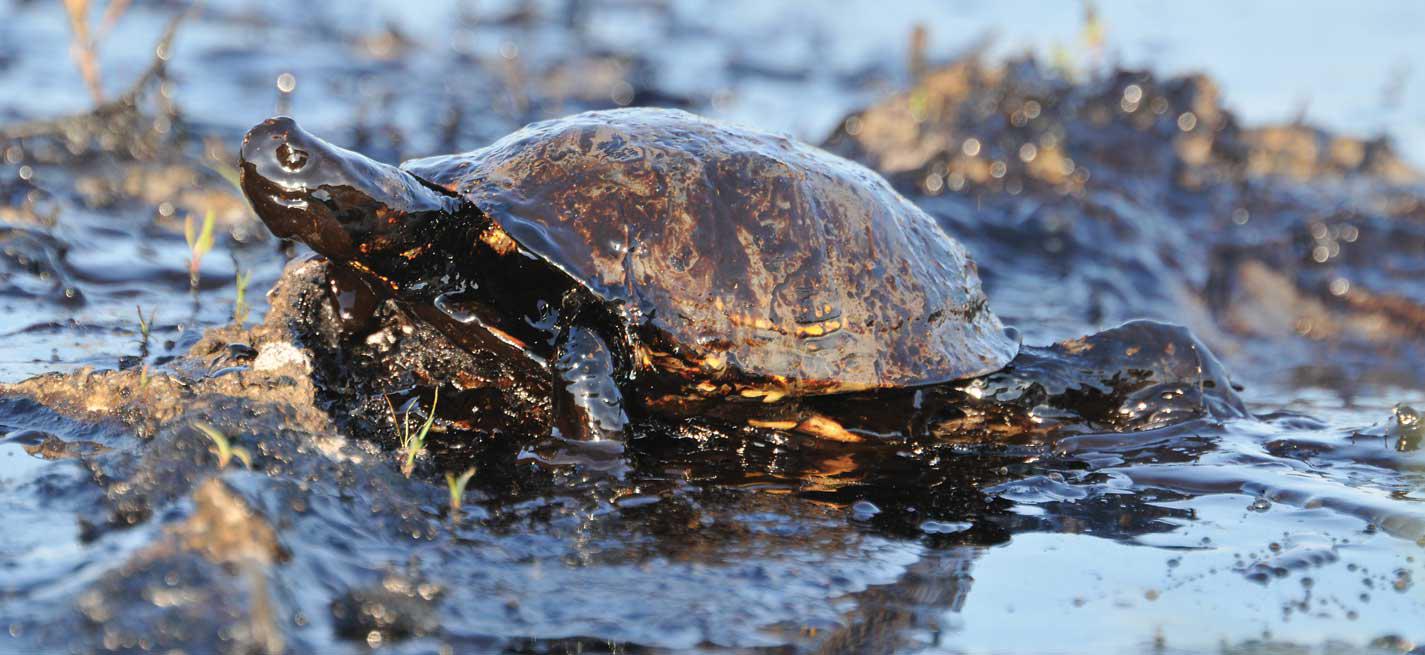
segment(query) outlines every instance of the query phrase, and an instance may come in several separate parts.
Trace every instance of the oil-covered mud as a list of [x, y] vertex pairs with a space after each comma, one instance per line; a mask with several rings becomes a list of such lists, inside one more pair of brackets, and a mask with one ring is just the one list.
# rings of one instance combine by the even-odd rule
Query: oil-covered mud
[[[1424, 640], [1425, 498], [1422, 453], [1425, 368], [1425, 187], [1388, 141], [1356, 138], [1304, 124], [1248, 126], [1226, 109], [1211, 79], [964, 57], [939, 65], [898, 43], [851, 75], [824, 74], [775, 48], [750, 56], [722, 47], [775, 36], [680, 5], [465, 7], [384, 24], [340, 4], [303, 10], [215, 2], [173, 24], [169, 5], [131, 7], [115, 25], [105, 63], [105, 104], [92, 113], [66, 53], [65, 17], [57, 6], [22, 4], [0, 10], [0, 330], [0, 518], [0, 652], [785, 652], [1408, 652]], [[850, 445], [704, 420], [639, 422], [622, 477], [579, 464], [548, 439], [549, 388], [515, 363], [455, 346], [419, 315], [361, 292], [360, 281], [269, 236], [232, 183], [241, 132], [277, 110], [297, 113], [312, 131], [385, 161], [478, 148], [532, 120], [631, 103], [759, 117], [736, 97], [822, 95], [842, 101], [872, 97], [829, 132], [824, 147], [874, 168], [945, 227], [977, 259], [993, 311], [1025, 334], [1024, 352], [1004, 370], [977, 380], [910, 392], [812, 400], [870, 438]], [[394, 412], [419, 423], [433, 403], [438, 409], [426, 450], [405, 476]], [[213, 211], [217, 245], [192, 266], [183, 219]], [[444, 478], [475, 468], [457, 508]]]

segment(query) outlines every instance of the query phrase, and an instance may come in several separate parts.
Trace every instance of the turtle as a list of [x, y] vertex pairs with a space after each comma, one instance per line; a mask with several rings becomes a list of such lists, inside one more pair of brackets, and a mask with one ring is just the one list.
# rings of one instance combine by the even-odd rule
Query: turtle
[[555, 432], [568, 440], [622, 442], [633, 415], [731, 417], [748, 425], [849, 442], [860, 438], [828, 416], [807, 412], [795, 399], [916, 388], [979, 377], [1005, 367], [1020, 351], [1020, 338], [991, 311], [974, 259], [936, 221], [869, 168], [794, 139], [673, 109], [627, 108], [586, 112], [531, 124], [477, 150], [389, 165], [323, 141], [284, 116], [268, 119], [247, 132], [240, 150], [241, 188], [258, 216], [279, 238], [299, 240], [437, 325], [452, 341], [522, 360], [533, 375], [550, 375]]

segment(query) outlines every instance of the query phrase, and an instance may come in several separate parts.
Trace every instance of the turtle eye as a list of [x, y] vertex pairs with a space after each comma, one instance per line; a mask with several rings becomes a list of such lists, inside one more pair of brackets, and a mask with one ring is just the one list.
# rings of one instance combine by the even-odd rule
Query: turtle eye
[[289, 143], [283, 143], [277, 146], [275, 153], [278, 163], [286, 170], [291, 173], [296, 173], [302, 170], [308, 160], [308, 153], [301, 149], [292, 147]]

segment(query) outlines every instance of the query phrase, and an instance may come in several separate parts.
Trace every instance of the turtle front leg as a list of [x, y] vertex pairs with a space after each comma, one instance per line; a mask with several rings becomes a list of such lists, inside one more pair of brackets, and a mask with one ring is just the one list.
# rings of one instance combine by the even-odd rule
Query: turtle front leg
[[628, 420], [624, 410], [622, 395], [616, 380], [616, 365], [612, 351], [600, 335], [587, 327], [575, 325], [565, 329], [558, 338], [552, 369], [554, 376], [554, 426], [560, 437], [568, 440], [586, 442], [611, 442], [622, 445]]

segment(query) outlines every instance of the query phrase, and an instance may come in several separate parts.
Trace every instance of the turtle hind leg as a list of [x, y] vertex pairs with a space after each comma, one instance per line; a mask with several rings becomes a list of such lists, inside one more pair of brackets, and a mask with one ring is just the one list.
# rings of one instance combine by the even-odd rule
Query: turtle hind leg
[[594, 330], [580, 326], [572, 326], [565, 330], [558, 339], [552, 368], [554, 376], [554, 427], [562, 439], [580, 442], [606, 442], [615, 450], [623, 443], [628, 425], [621, 392], [616, 380], [617, 373], [614, 355], [606, 342]]

